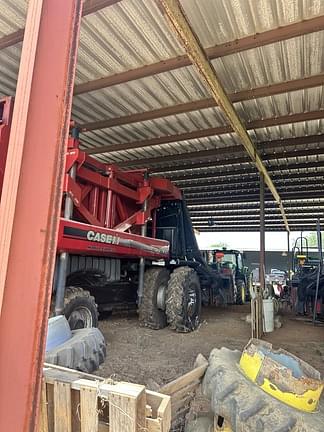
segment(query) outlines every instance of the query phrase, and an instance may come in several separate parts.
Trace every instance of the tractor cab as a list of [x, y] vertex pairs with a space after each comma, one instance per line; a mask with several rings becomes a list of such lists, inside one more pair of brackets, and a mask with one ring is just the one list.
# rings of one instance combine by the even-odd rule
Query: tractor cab
[[219, 275], [222, 281], [222, 290], [227, 299], [227, 303], [243, 304], [249, 297], [248, 288], [248, 268], [244, 266], [244, 254], [237, 250], [223, 248], [221, 249], [207, 250], [203, 251], [203, 255], [209, 266], [213, 271]]

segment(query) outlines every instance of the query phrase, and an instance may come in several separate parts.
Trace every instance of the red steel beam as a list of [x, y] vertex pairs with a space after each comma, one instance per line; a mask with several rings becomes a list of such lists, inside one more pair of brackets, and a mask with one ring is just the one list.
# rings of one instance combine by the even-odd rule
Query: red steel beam
[[[169, 116], [208, 108], [217, 106], [216, 102], [214, 98], [206, 98], [202, 99], [175, 105], [153, 110], [110, 119], [105, 119], [87, 123], [80, 125], [80, 129], [89, 131], [101, 129], [150, 120]], [[234, 103], [258, 98], [271, 96], [287, 92], [310, 88], [323, 85], [324, 79], [324, 74], [321, 74], [280, 83], [259, 87], [252, 89], [244, 90], [234, 93], [228, 95], [231, 101]]]
[[[0, 380], [2, 390], [0, 394], [0, 430], [14, 432], [33, 432], [37, 430], [38, 407], [49, 310], [52, 285], [65, 162], [66, 143], [69, 127], [82, 5], [81, 0], [29, 0], [28, 11], [15, 102], [6, 170], [0, 208], [0, 236], [1, 250], [10, 243], [9, 261], [1, 251], [0, 268], [6, 278], [0, 322]], [[6, 236], [6, 231], [13, 226], [11, 238]], [[19, 179], [18, 187], [15, 191], [15, 178]], [[16, 205], [10, 205], [11, 199]]]
[[[118, 144], [105, 145], [91, 149], [85, 149], [84, 151], [88, 154], [99, 154], [107, 152], [115, 152], [125, 150], [147, 147], [154, 147], [152, 146], [167, 144], [195, 139], [232, 133], [233, 129], [228, 125], [224, 125], [216, 127], [196, 130], [179, 134], [169, 135], [149, 139]], [[317, 110], [304, 113], [300, 113], [290, 114], [279, 117], [274, 117], [258, 120], [254, 120], [245, 124], [246, 129], [249, 130], [298, 122], [305, 121], [316, 120], [324, 118], [324, 110]]]
[[[90, 14], [94, 13], [104, 8], [108, 7], [117, 3], [122, 0], [85, 0], [83, 5], [82, 16], [86, 16]], [[0, 50], [14, 45], [23, 41], [25, 29], [24, 28], [16, 31], [8, 35], [3, 36], [0, 40]]]
[[[204, 49], [210, 60], [251, 49], [263, 46], [296, 37], [323, 30], [324, 28], [324, 15], [288, 25], [228, 42]], [[123, 83], [138, 79], [192, 65], [187, 55], [181, 55], [176, 57], [141, 67], [80, 84], [75, 87], [75, 94], [80, 94]]]

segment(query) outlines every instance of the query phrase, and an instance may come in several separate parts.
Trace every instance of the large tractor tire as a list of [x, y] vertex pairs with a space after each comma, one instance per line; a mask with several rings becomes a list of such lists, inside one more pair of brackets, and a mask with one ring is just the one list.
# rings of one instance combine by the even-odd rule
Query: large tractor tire
[[168, 285], [166, 300], [166, 310], [167, 320], [170, 328], [179, 332], [187, 332], [194, 331], [199, 326], [201, 311], [201, 291], [199, 278], [195, 270], [189, 267], [177, 267], [171, 274]]
[[91, 373], [98, 369], [100, 364], [103, 362], [106, 356], [106, 344], [103, 336], [99, 329], [95, 328], [89, 329], [72, 330], [72, 338], [45, 354], [45, 361], [48, 363], [54, 364], [88, 373]]
[[236, 298], [236, 304], [241, 305], [245, 304], [247, 296], [247, 291], [246, 293], [247, 288], [245, 282], [242, 280], [238, 280], [236, 284], [237, 289]]
[[79, 287], [69, 287], [65, 289], [64, 306], [64, 314], [69, 323], [71, 330], [75, 330], [83, 328], [90, 328], [98, 326], [98, 311], [96, 303], [94, 297], [90, 295], [89, 291], [83, 289]]
[[144, 280], [143, 301], [139, 306], [139, 319], [141, 324], [152, 329], [161, 329], [167, 326], [167, 320], [165, 310], [165, 299], [170, 273], [165, 267], [153, 267], [145, 271]]
[[211, 353], [209, 361], [209, 366], [203, 380], [203, 392], [211, 401], [211, 406], [215, 415], [223, 417], [229, 422], [233, 432], [319, 432], [323, 431], [324, 419], [323, 407], [320, 407], [319, 412], [315, 413], [308, 413], [294, 409], [288, 406], [269, 395], [243, 375], [239, 368], [240, 352], [223, 348], [221, 349], [214, 349]]

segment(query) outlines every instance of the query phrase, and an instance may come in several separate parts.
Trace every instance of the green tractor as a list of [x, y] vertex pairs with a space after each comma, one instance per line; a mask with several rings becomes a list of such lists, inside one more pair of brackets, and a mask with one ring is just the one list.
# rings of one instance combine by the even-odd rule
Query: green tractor
[[250, 300], [249, 279], [249, 272], [248, 267], [244, 266], [244, 254], [237, 250], [221, 248], [221, 249], [206, 250], [202, 251], [205, 259], [212, 271], [218, 274], [222, 281], [222, 293], [226, 304], [239, 304], [241, 305]]

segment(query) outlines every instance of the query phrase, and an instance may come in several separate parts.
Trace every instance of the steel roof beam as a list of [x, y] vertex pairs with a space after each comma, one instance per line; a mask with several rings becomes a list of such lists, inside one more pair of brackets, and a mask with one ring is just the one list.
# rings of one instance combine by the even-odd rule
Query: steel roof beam
[[[228, 188], [224, 187], [217, 187], [217, 185], [213, 188], [207, 190], [193, 191], [184, 191], [184, 195], [186, 199], [193, 198], [197, 196], [199, 197], [203, 194], [205, 198], [212, 194], [219, 194], [223, 197], [223, 194], [227, 194], [231, 195], [241, 191], [245, 191], [251, 193], [259, 191], [258, 184], [254, 183], [251, 187], [247, 187], [243, 184], [244, 185], [238, 185], [238, 187], [233, 187], [230, 183]], [[292, 184], [285, 184], [277, 186], [277, 191], [290, 192], [292, 188], [296, 192], [301, 189], [302, 191], [308, 190], [319, 189], [322, 183], [316, 184], [310, 180], [304, 183]]]
[[[248, 194], [233, 194], [230, 196], [224, 196], [218, 195], [211, 197], [205, 197], [185, 199], [188, 205], [195, 204], [219, 204], [240, 203], [244, 205], [244, 203], [253, 202], [259, 203], [259, 194]], [[317, 190], [300, 193], [293, 192], [289, 193], [282, 193], [282, 200], [295, 200], [299, 202], [299, 200], [317, 198], [324, 198], [324, 191], [320, 189]], [[265, 200], [271, 200], [272, 196], [267, 194], [266, 195]]]
[[[86, 16], [90, 14], [94, 13], [104, 8], [112, 5], [121, 1], [122, 0], [84, 0], [83, 7], [82, 16]], [[4, 36], [0, 38], [0, 50], [7, 48], [23, 41], [25, 29], [24, 28], [16, 31], [10, 34]]]
[[[80, 125], [81, 130], [95, 130], [113, 127], [128, 124], [156, 119], [178, 114], [191, 112], [217, 106], [216, 101], [212, 98], [205, 98], [197, 100], [153, 110], [137, 113], [115, 118], [106, 119], [85, 123]], [[304, 78], [288, 81], [241, 91], [233, 93], [229, 95], [230, 100], [234, 103], [258, 98], [271, 96], [288, 92], [310, 88], [323, 85], [324, 79], [324, 74], [320, 74]]]
[[115, 4], [120, 2], [122, 0], [84, 0], [83, 7], [82, 15], [83, 17], [94, 13], [98, 11], [111, 6]]
[[[202, 212], [206, 213], [211, 211], [222, 212], [228, 212], [232, 211], [236, 212], [241, 211], [255, 211], [256, 208], [259, 208], [259, 201], [249, 202], [240, 201], [235, 203], [220, 203], [216, 202], [212, 204], [194, 204], [188, 205], [189, 211], [190, 213], [195, 212]], [[302, 199], [298, 200], [298, 202], [294, 201], [289, 201], [285, 200], [285, 206], [289, 212], [291, 208], [297, 208], [298, 210], [308, 208], [316, 209], [324, 207], [324, 196], [323, 199], [322, 201], [317, 198], [317, 200], [313, 199], [313, 201], [306, 201]], [[265, 208], [269, 211], [279, 211], [276, 205], [273, 201], [265, 201]]]
[[[226, 195], [232, 196], [241, 194], [243, 195], [247, 194], [252, 195], [260, 190], [259, 189], [258, 185], [253, 188], [248, 188], [238, 189], [240, 188], [232, 189], [221, 189], [217, 190], [217, 189], [209, 191], [204, 191], [203, 197], [200, 196], [203, 195], [199, 192], [185, 193], [184, 195], [185, 199], [189, 200], [194, 198], [197, 196], [203, 199], [211, 197], [211, 198], [216, 197], [222, 197]], [[304, 187], [302, 185], [296, 186], [298, 185], [286, 186], [280, 186], [279, 188], [284, 190], [283, 194], [290, 193], [297, 193], [298, 188], [303, 190], [303, 192], [316, 191], [323, 191], [323, 198], [324, 196], [324, 192], [321, 184], [313, 185], [311, 182], [309, 185], [305, 184]], [[266, 197], [268, 198], [273, 195], [268, 191]], [[295, 189], [294, 191], [289, 190], [291, 187]]]
[[[217, 221], [215, 221], [215, 226], [219, 225], [224, 227], [229, 226], [243, 226], [252, 225], [259, 226], [261, 222], [257, 219], [254, 221], [232, 222], [230, 221], [227, 223], [223, 221], [220, 221], [217, 225]], [[271, 221], [267, 221], [265, 224], [269, 226], [277, 225], [281, 225], [284, 226], [282, 220], [275, 220]], [[193, 223], [194, 228], [195, 227], [209, 227], [211, 226], [205, 223]], [[303, 220], [298, 220], [296, 221], [291, 221], [291, 224], [296, 226], [299, 225], [303, 226]], [[314, 221], [307, 220], [305, 221], [305, 225], [309, 225], [316, 224], [316, 219], [312, 220]], [[319, 220], [324, 221], [324, 217]]]
[[[196, 130], [179, 134], [169, 135], [143, 140], [124, 143], [106, 145], [89, 149], [88, 147], [83, 150], [89, 154], [100, 154], [108, 152], [117, 152], [122, 150], [126, 150], [149, 147], [177, 142], [226, 134], [234, 132], [233, 128], [228, 125], [217, 126], [217, 127], [201, 129]], [[279, 117], [273, 117], [259, 120], [255, 120], [247, 123], [243, 126], [248, 130], [256, 129], [287, 124], [320, 119], [324, 118], [324, 110], [317, 110], [304, 113], [300, 113], [290, 114]]]
[[[324, 26], [324, 16], [320, 16], [311, 19], [298, 22], [235, 40], [226, 42], [212, 47], [206, 48], [206, 54], [210, 60], [236, 53], [278, 42], [296, 37], [323, 30]], [[130, 70], [83, 83], [75, 86], [75, 94], [80, 94], [139, 79], [191, 65], [190, 61], [186, 55], [181, 55], [176, 57]]]
[[[250, 184], [255, 184], [258, 180], [257, 175], [251, 175], [245, 180], [241, 179], [243, 178], [229, 179], [220, 181], [216, 179], [213, 183], [212, 181], [200, 183], [196, 181], [192, 183], [182, 185], [175, 181], [174, 183], [182, 190], [188, 190], [205, 188], [224, 185], [225, 186], [237, 184], [245, 187]], [[306, 178], [309, 179], [310, 178], [316, 180], [321, 179], [323, 182], [324, 175], [324, 171], [319, 172], [313, 172], [298, 174], [300, 173], [285, 175], [273, 175], [271, 179], [277, 183], [281, 183], [292, 184], [294, 180], [300, 180], [302, 183]], [[293, 184], [299, 184], [298, 181]]]
[[[230, 214], [226, 216], [217, 216], [195, 217], [197, 218], [191, 216], [192, 223], [196, 224], [208, 224], [208, 220], [212, 220], [216, 223], [221, 222], [227, 223], [248, 222], [255, 220], [257, 224], [259, 221], [260, 213], [261, 212], [249, 215], [245, 215], [240, 219], [240, 215], [236, 215], [236, 217]], [[294, 220], [298, 221], [301, 220], [315, 220], [319, 218], [322, 219], [324, 218], [324, 212], [318, 212], [314, 214], [304, 214], [306, 215], [298, 214], [291, 214], [287, 215], [288, 220]], [[266, 214], [265, 219], [272, 223], [272, 222], [279, 221], [281, 224], [282, 220], [280, 214]]]
[[[183, 175], [177, 175], [175, 173], [168, 177], [172, 177], [173, 181], [179, 185], [179, 182], [183, 182], [192, 181], [196, 182], [200, 180], [213, 179], [217, 179], [221, 178], [228, 179], [229, 174], [231, 177], [238, 176], [251, 176], [256, 175], [256, 169], [236, 169], [227, 169], [223, 170], [217, 169], [217, 171], [211, 173], [209, 169], [207, 173], [203, 173], [192, 171], [191, 176], [190, 173]], [[324, 167], [324, 161], [319, 161], [317, 162], [310, 162], [289, 164], [277, 166], [274, 165], [268, 166], [268, 171], [273, 173], [277, 172], [280, 173], [284, 170], [285, 171], [293, 171], [303, 169], [316, 169]], [[298, 173], [291, 173], [286, 176], [293, 176]], [[280, 175], [285, 176], [285, 173]], [[301, 173], [302, 176], [305, 173]]]
[[14, 45], [18, 43], [23, 41], [24, 33], [25, 29], [20, 29], [10, 34], [4, 36], [0, 38], [0, 50], [1, 50]]
[[[243, 228], [237, 227], [233, 228], [229, 229], [231, 230], [224, 228], [214, 228], [210, 229], [206, 228], [196, 228], [196, 229], [199, 233], [208, 232], [216, 232], [214, 233], [223, 232], [260, 232], [260, 230], [256, 227], [251, 228], [247, 227]], [[277, 227], [265, 227], [265, 231], [267, 232], [282, 231], [286, 231], [285, 227], [283, 225], [282, 229], [281, 227], [275, 228]], [[305, 231], [316, 231], [316, 227], [313, 226], [305, 227]], [[291, 232], [300, 232], [300, 227], [291, 227]]]
[[[231, 178], [236, 177], [246, 177], [244, 176], [252, 177], [256, 175], [256, 171], [252, 169], [230, 169], [232, 170], [227, 169], [225, 170], [218, 170], [215, 172], [203, 173], [192, 171], [191, 175], [187, 174], [178, 176], [176, 175], [172, 175], [173, 181], [179, 185], [179, 183], [194, 181], [196, 185], [197, 181], [212, 179], [228, 179], [229, 174]], [[273, 175], [280, 177], [280, 175], [285, 176], [285, 174], [281, 174], [282, 170], [286, 171], [290, 171], [290, 173], [286, 175], [288, 179], [290, 175], [292, 177], [298, 174], [298, 170], [305, 169], [310, 170], [317, 170], [312, 172], [316, 173], [319, 168], [324, 168], [324, 161], [317, 162], [308, 162], [289, 164], [278, 166], [272, 165], [267, 167], [269, 172], [278, 173]], [[306, 174], [303, 171], [301, 174], [302, 175]], [[297, 174], [293, 172], [297, 170]]]
[[[213, 215], [215, 216], [209, 215], [195, 216], [191, 215], [192, 223], [199, 224], [208, 224], [208, 220], [212, 220], [216, 222], [229, 221], [235, 222], [256, 220], [256, 222], [260, 221], [260, 212], [246, 215], [231, 215], [233, 214]], [[300, 214], [296, 213], [292, 214], [291, 213], [287, 214], [287, 218], [289, 221], [294, 220], [302, 220], [306, 221], [308, 219], [314, 220], [324, 217], [324, 211], [320, 212], [314, 213], [309, 212], [304, 214]], [[277, 220], [282, 221], [280, 214], [267, 214], [265, 219], [270, 221]]]
[[[255, 144], [258, 151], [264, 151], [272, 149], [293, 146], [303, 146], [308, 144], [324, 142], [324, 133], [319, 135], [313, 135], [291, 138], [259, 142]], [[245, 153], [242, 145], [238, 144], [233, 146], [215, 148], [213, 149], [181, 153], [181, 160], [197, 160], [197, 158], [208, 158], [216, 156], [220, 154], [224, 155], [225, 154]], [[170, 155], [164, 155], [162, 159], [161, 156], [153, 158], [144, 158], [136, 160], [119, 162], [119, 166], [145, 166], [153, 164], [161, 163], [161, 159], [166, 163], [180, 160], [179, 159], [179, 154], [174, 154]], [[324, 110], [323, 115], [324, 117]]]
[[[231, 230], [224, 228], [196, 228], [196, 229], [199, 233], [208, 232], [216, 232], [214, 233], [223, 232], [259, 232], [259, 229], [256, 227], [250, 227], [252, 228], [246, 227], [241, 228], [239, 227], [234, 227], [230, 229]], [[282, 227], [265, 227], [265, 231], [268, 232], [282, 232], [286, 231], [284, 226]], [[316, 231], [316, 226], [305, 226], [302, 231]], [[291, 228], [291, 232], [300, 232], [301, 228], [298, 226], [292, 226]]]
[[[244, 217], [254, 215], [259, 215], [259, 207], [253, 208], [228, 208], [224, 210], [217, 209], [215, 210], [205, 210], [201, 209], [193, 210], [190, 209], [189, 211], [192, 218], [200, 218], [227, 217], [228, 213], [232, 217]], [[286, 212], [288, 216], [292, 215], [305, 214], [324, 214], [324, 206], [314, 206], [311, 208], [303, 208], [302, 203], [299, 207], [291, 208], [287, 207]], [[265, 209], [268, 216], [276, 216], [280, 214], [277, 208], [269, 208], [266, 204]]]
[[[209, 160], [205, 162], [203, 161], [195, 163], [190, 164], [176, 165], [172, 165], [172, 167], [165, 167], [151, 168], [150, 171], [155, 174], [159, 173], [169, 173], [173, 172], [180, 171], [210, 167], [224, 167], [230, 165], [240, 165], [244, 163], [249, 163], [250, 161], [249, 157], [241, 157], [221, 159], [219, 158], [212, 161]], [[310, 149], [293, 151], [281, 153], [262, 154], [262, 160], [267, 162], [273, 160], [285, 159], [297, 157], [316, 156], [324, 154], [324, 147], [314, 149]], [[172, 178], [169, 174], [165, 174], [169, 177]], [[281, 167], [282, 170], [286, 168]]]
[[[204, 227], [197, 226], [192, 227], [199, 232], [259, 232], [259, 225], [237, 225], [214, 227], [202, 226]], [[316, 231], [316, 224], [304, 226], [303, 224], [291, 225], [291, 231], [299, 232], [301, 231]], [[265, 225], [265, 232], [282, 231], [286, 231], [285, 226], [279, 224], [275, 225]]]

